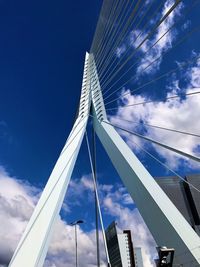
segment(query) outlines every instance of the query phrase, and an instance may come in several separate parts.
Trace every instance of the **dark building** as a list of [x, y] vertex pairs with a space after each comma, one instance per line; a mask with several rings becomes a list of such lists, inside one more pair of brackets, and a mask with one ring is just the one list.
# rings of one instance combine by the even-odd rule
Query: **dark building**
[[[116, 224], [115, 222], [112, 222], [109, 226], [106, 231], [106, 238], [108, 249], [109, 256], [111, 264], [112, 267], [136, 267], [134, 257], [134, 252], [131, 235], [131, 231], [129, 230], [124, 230], [123, 233], [117, 233]], [[140, 263], [142, 260], [142, 258], [137, 260], [139, 260]], [[136, 266], [140, 266], [142, 265], [138, 265]]]
[[155, 179], [160, 186], [167, 195], [189, 223], [198, 234], [199, 236], [200, 234], [200, 195], [198, 191], [196, 191], [192, 185], [199, 189], [200, 189], [200, 176], [199, 174], [197, 175], [189, 175], [185, 176], [185, 181], [179, 179], [181, 178], [177, 177], [163, 177], [157, 178]]
[[111, 266], [122, 267], [122, 262], [120, 253], [118, 240], [116, 227], [116, 223], [114, 222], [112, 222], [108, 227], [106, 230], [106, 238], [108, 250]]

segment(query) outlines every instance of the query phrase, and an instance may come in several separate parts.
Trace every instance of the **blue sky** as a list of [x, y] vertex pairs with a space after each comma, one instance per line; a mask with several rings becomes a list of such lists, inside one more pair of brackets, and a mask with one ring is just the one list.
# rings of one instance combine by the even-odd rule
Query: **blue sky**
[[[47, 1], [11, 1], [0, 0], [0, 7], [0, 125], [0, 193], [2, 200], [9, 205], [2, 206], [0, 217], [2, 222], [10, 221], [11, 228], [16, 227], [13, 231], [14, 241], [6, 243], [4, 238], [5, 233], [0, 231], [3, 242], [7, 244], [5, 251], [0, 251], [0, 267], [10, 256], [38, 198], [51, 172], [73, 124], [79, 100], [85, 52], [89, 51], [101, 6], [101, 1], [65, 1], [61, 0], [57, 2]], [[200, 110], [198, 96], [185, 99], [184, 94], [200, 87], [200, 61], [196, 60], [185, 68], [140, 90], [134, 95], [122, 95], [184, 62], [199, 55], [200, 32], [198, 31], [177, 48], [171, 49], [182, 36], [199, 25], [199, 5], [186, 17], [181, 20], [167, 38], [150, 53], [145, 53], [150, 45], [177, 19], [185, 12], [191, 2], [186, 0], [175, 14], [148, 42], [139, 52], [137, 56], [142, 58], [126, 77], [127, 78], [137, 74], [137, 78], [111, 96], [106, 102], [121, 96], [120, 100], [107, 106], [109, 108], [117, 107], [116, 111], [108, 111], [111, 122], [122, 125], [126, 128], [144, 133], [157, 140], [164, 140], [190, 153], [195, 153], [199, 156], [199, 139], [177, 137], [171, 134], [149, 128], [134, 126], [121, 121], [125, 118], [138, 122], [142, 120], [148, 123], [167, 126], [199, 133], [198, 119]], [[90, 168], [85, 141], [84, 141], [72, 176], [72, 180], [65, 201], [55, 235], [51, 244], [47, 266], [54, 266], [61, 267], [67, 262], [73, 266], [73, 253], [70, 249], [73, 245], [73, 230], [67, 224], [72, 221], [81, 218], [87, 222], [79, 230], [81, 246], [83, 254], [91, 252], [91, 267], [95, 266], [93, 194], [91, 188]], [[144, 253], [146, 262], [150, 264], [148, 256], [153, 255], [152, 248], [154, 244], [136, 209], [99, 142], [97, 140], [97, 160], [99, 188], [106, 227], [114, 218], [118, 221], [120, 229], [129, 228], [142, 233], [134, 237], [136, 245], [144, 245], [146, 249]], [[145, 148], [180, 174], [199, 172], [199, 167], [191, 162], [143, 142], [129, 135], [119, 132], [154, 176], [172, 175], [168, 171], [146, 155], [134, 142]], [[122, 108], [126, 104], [131, 104], [152, 99], [159, 100], [174, 94], [181, 94], [180, 98], [173, 102], [161, 102], [158, 106], [154, 103], [146, 107]], [[128, 47], [133, 50], [137, 44], [132, 42], [136, 33], [133, 29], [129, 34], [127, 39], [119, 45], [115, 56], [118, 61]], [[160, 55], [161, 60], [148, 71], [143, 71], [144, 63], [152, 60], [156, 55]], [[25, 199], [30, 205], [13, 215], [17, 202], [19, 206], [24, 207]], [[167, 7], [162, 5], [158, 18]], [[57, 235], [61, 230], [65, 233], [64, 238]], [[59, 240], [63, 242], [63, 248], [58, 248]], [[104, 266], [104, 255], [102, 255], [102, 266]], [[173, 1], [167, 0], [169, 6]], [[113, 90], [118, 88], [119, 82]], [[92, 130], [89, 124], [88, 131]], [[18, 221], [23, 221], [22, 226]], [[169, 51], [165, 57], [165, 51]]]

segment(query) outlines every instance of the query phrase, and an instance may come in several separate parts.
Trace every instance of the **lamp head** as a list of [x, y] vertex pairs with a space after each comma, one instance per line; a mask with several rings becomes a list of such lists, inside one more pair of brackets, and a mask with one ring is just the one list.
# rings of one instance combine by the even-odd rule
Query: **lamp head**
[[84, 221], [82, 220], [76, 220], [78, 221], [71, 222], [70, 225], [73, 225], [71, 226], [84, 223]]
[[85, 222], [83, 220], [79, 220], [75, 222], [77, 223], [75, 224], [81, 224]]

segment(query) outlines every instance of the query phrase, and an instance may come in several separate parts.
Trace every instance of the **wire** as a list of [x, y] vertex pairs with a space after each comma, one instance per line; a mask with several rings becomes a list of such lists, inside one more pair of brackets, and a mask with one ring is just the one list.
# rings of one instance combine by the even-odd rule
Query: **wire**
[[101, 210], [100, 205], [98, 194], [97, 185], [96, 181], [95, 176], [92, 160], [91, 155], [89, 143], [87, 134], [87, 130], [85, 133], [87, 145], [89, 158], [90, 163], [91, 167], [92, 174], [93, 180], [95, 191], [98, 208], [100, 221], [101, 224], [103, 237], [105, 249], [107, 259], [107, 263], [110, 264], [110, 261], [108, 251], [106, 239], [105, 230], [103, 222]]
[[[180, 21], [183, 17], [181, 16], [174, 24], [167, 29], [165, 33], [160, 36], [155, 42], [156, 43], [152, 44], [144, 54], [144, 56], [156, 45], [165, 37], [165, 35], [169, 33]], [[135, 66], [138, 64], [141, 59], [140, 56], [133, 65], [132, 63], [131, 66], [113, 83], [112, 84], [103, 94], [104, 95], [108, 93], [125, 75]], [[194, 1], [192, 5], [187, 9], [184, 15], [184, 16], [188, 15], [189, 11], [190, 13], [191, 11], [198, 2], [199, 4], [199, 0], [198, 1]], [[112, 81], [113, 75], [104, 86], [104, 84], [102, 84], [102, 87], [107, 86]], [[159, 57], [156, 60], [156, 61], [162, 57], [170, 51], [167, 51], [167, 52], [163, 54]], [[135, 75], [135, 76], [131, 78], [133, 78], [138, 75]], [[176, 47], [176, 46], [172, 48], [172, 49]], [[113, 93], [109, 95], [111, 96]]]
[[134, 55], [142, 46], [154, 33], [155, 31], [162, 23], [171, 13], [177, 6], [181, 1], [182, 0], [176, 0], [176, 1], [172, 6], [161, 19], [153, 28], [146, 36], [142, 41], [133, 51], [120, 67], [119, 67], [117, 71], [115, 71], [114, 76], [116, 76], [119, 72], [128, 62]]
[[[118, 40], [116, 42], [115, 46], [113, 47], [111, 55], [108, 58], [105, 62], [104, 66], [99, 71], [99, 77], [102, 82], [104, 78], [107, 74], [107, 73], [111, 72], [110, 73], [108, 76], [108, 79], [111, 75], [113, 71], [113, 65], [116, 61], [119, 58], [114, 55], [116, 55], [116, 50], [121, 44], [125, 37], [128, 32], [129, 31], [134, 32], [139, 26], [143, 20], [145, 16], [148, 12], [153, 4], [154, 0], [153, 0], [150, 6], [147, 10], [143, 15], [140, 20], [134, 28], [133, 30], [130, 29], [138, 15], [139, 15], [139, 12], [137, 13], [135, 17], [134, 16], [138, 8], [138, 3], [136, 4], [135, 9], [131, 14], [131, 15], [128, 21], [127, 20], [127, 25], [125, 25], [124, 29], [119, 36]], [[118, 65], [121, 61], [122, 58], [125, 57], [126, 51], [125, 54], [120, 57], [120, 59], [116, 65]], [[108, 64], [114, 56], [116, 57], [113, 60], [110, 65]], [[131, 45], [128, 46], [130, 47], [126, 50], [130, 50], [128, 49], [131, 48]], [[143, 6], [144, 5], [146, 4], [144, 0]], [[110, 70], [112, 67], [112, 71], [110, 72]], [[134, 19], [131, 21], [132, 17]], [[143, 5], [141, 8], [142, 9]], [[109, 67], [107, 66], [109, 65]], [[105, 70], [105, 74], [104, 72]], [[116, 66], [115, 67], [116, 69]], [[103, 91], [103, 88], [102, 89]]]
[[[103, 36], [103, 35], [105, 28], [106, 27], [102, 27], [100, 26], [104, 23], [102, 23], [102, 14], [104, 14], [104, 12], [107, 17], [107, 11], [109, 14], [109, 6], [107, 6], [107, 2], [106, 0], [104, 0], [102, 5], [100, 13], [97, 24], [94, 35], [92, 43], [90, 50], [91, 54], [94, 50], [95, 51], [97, 44], [98, 46], [98, 41], [101, 36]], [[112, 4], [112, 1], [110, 1], [108, 3]], [[106, 10], [106, 13], [105, 12]]]
[[140, 122], [134, 122], [129, 120], [123, 119], [119, 118], [121, 117], [115, 116], [117, 118], [123, 121], [129, 122], [134, 124], [146, 126], [150, 127], [164, 130], [173, 132], [182, 134], [186, 135], [190, 135], [191, 136], [200, 138], [200, 135], [188, 132], [180, 131], [181, 130], [172, 129], [164, 127], [159, 126], [146, 123]]
[[[194, 29], [188, 33], [180, 40], [174, 45], [172, 49], [167, 51], [162, 55], [158, 57], [151, 62], [143, 69], [141, 70], [144, 71], [153, 65], [156, 61], [160, 59], [164, 56], [170, 52], [176, 47], [180, 44], [187, 38], [188, 38], [190, 34], [192, 34], [197, 31], [200, 30], [200, 26], [198, 26], [198, 27]], [[131, 81], [135, 78], [137, 78], [138, 74], [136, 74], [123, 84], [120, 88], [116, 89], [116, 90], [106, 97], [105, 96], [104, 100], [108, 99], [112, 95], [118, 91], [122, 88], [124, 87], [124, 85]], [[132, 90], [135, 91], [137, 90]]]
[[167, 169], [174, 174], [181, 180], [188, 184], [189, 185], [199, 193], [200, 193], [200, 189], [199, 189], [185, 179], [176, 172], [173, 170], [166, 164], [161, 161], [152, 154], [146, 150], [146, 149], [142, 147], [138, 144], [130, 139], [128, 140], [137, 146], [143, 151], [151, 157], [158, 162]]
[[117, 128], [130, 134], [134, 135], [143, 139], [157, 145], [162, 147], [166, 149], [181, 155], [185, 157], [189, 158], [195, 161], [200, 162], [200, 158], [195, 156], [182, 151], [169, 146], [159, 142], [147, 137], [137, 133], [123, 128], [117, 125], [115, 125], [107, 121], [105, 121], [103, 120], [104, 123], [111, 125]]
[[[99, 228], [98, 213], [98, 209], [96, 193], [95, 191], [95, 214], [96, 230], [96, 236], [97, 252], [97, 267], [100, 267], [100, 257], [99, 236]], [[96, 144], [95, 131], [93, 126], [92, 133], [92, 142], [93, 154], [92, 152], [93, 157], [92, 160], [93, 164], [94, 174], [96, 182], [97, 182], [97, 172], [96, 155]]]
[[[99, 49], [101, 49], [102, 43], [107, 34], [107, 30], [113, 10], [115, 9], [117, 2], [118, 1], [111, 1], [107, 0], [107, 4], [107, 8], [105, 8], [105, 12], [102, 11], [99, 16], [100, 20], [98, 28], [96, 28], [95, 35], [99, 36], [98, 35], [99, 29], [103, 28], [101, 36], [96, 40], [97, 46], [98, 47], [94, 49], [96, 50], [91, 50], [92, 53], [97, 54], [98, 54]], [[104, 24], [104, 20], [106, 21], [105, 26], [102, 27], [101, 24]], [[115, 5], [112, 4], [115, 3]], [[110, 5], [110, 6], [108, 5], [109, 3]], [[106, 3], [106, 0], [104, 0], [105, 1]]]
[[[97, 68], [100, 69], [100, 67], [104, 61], [104, 60], [107, 55], [109, 51], [109, 49], [113, 47], [113, 45], [112, 45], [114, 41], [117, 36], [117, 35], [120, 30], [120, 29], [123, 25], [125, 19], [127, 15], [130, 11], [129, 6], [128, 6], [129, 2], [127, 0], [127, 2], [121, 13], [116, 19], [116, 23], [113, 22], [113, 25], [114, 29], [112, 33], [109, 37], [109, 41], [108, 39], [106, 46], [105, 44], [105, 49], [104, 54], [101, 55], [101, 57], [97, 63]], [[119, 18], [118, 22], [117, 20]], [[125, 12], [125, 16], [124, 14]], [[127, 8], [128, 7], [128, 10]], [[99, 72], [100, 74], [100, 71]]]
[[[103, 62], [104, 64], [99, 65], [99, 79], [102, 76], [102, 80], [104, 75], [102, 75], [100, 74], [103, 74], [104, 70], [106, 70], [107, 66], [108, 66], [109, 62], [112, 58], [114, 56], [115, 50], [119, 44], [120, 42], [125, 36], [131, 25], [132, 25], [136, 18], [139, 13], [138, 12], [136, 16], [134, 16], [137, 11], [139, 7], [140, 1], [142, 0], [138, 0], [137, 5], [136, 3], [135, 7], [131, 13], [128, 20], [127, 21], [124, 26], [123, 29], [121, 29], [120, 33], [116, 41], [115, 42], [115, 46], [114, 44], [110, 52], [110, 55], [108, 55], [108, 58]], [[135, 4], [134, 1], [132, 2], [133, 6]], [[145, 4], [145, 0], [144, 3], [142, 4]], [[109, 67], [106, 72], [108, 71]], [[130, 20], [134, 19], [133, 20], [133, 21]], [[113, 62], [112, 63], [113, 65]]]
[[[119, 15], [119, 11], [118, 11], [120, 4], [120, 0], [116, 1], [115, 0], [115, 4], [111, 11], [111, 13], [109, 19], [107, 23], [107, 27], [108, 27], [105, 33], [104, 38], [103, 40], [102, 38], [101, 44], [99, 49], [96, 53], [96, 61], [98, 62], [99, 59], [102, 53], [105, 46], [106, 40], [108, 40], [110, 38], [109, 35], [113, 27], [114, 23], [114, 22], [118, 16]], [[118, 14], [117, 17], [116, 14], [117, 14]], [[111, 28], [110, 26], [111, 23]]]
[[[102, 89], [104, 90], [105, 86], [106, 87], [108, 83], [109, 85], [108, 81], [112, 80], [116, 71], [117, 71], [117, 66], [121, 63], [124, 58], [125, 60], [126, 54], [127, 56], [129, 51], [132, 47], [129, 43], [129, 46], [126, 51], [120, 58], [114, 68], [113, 65], [117, 59], [117, 57], [115, 57], [114, 61], [111, 63], [106, 72], [104, 75], [104, 76], [110, 71], [110, 73], [108, 75], [107, 80], [105, 80], [102, 84]], [[160, 4], [161, 5], [159, 5], [148, 20], [148, 21], [141, 30], [140, 34], [141, 33], [142, 34], [146, 33], [144, 31], [144, 29], [148, 23], [151, 18], [151, 17], [156, 16], [157, 13], [161, 6], [162, 6], [163, 2], [162, 0]], [[135, 27], [132, 31], [132, 32], [136, 31], [145, 16], [149, 10], [148, 9], [146, 13], [145, 13], [140, 21]], [[136, 43], [136, 41], [140, 35], [139, 33], [135, 40]], [[100, 79], [103, 80], [104, 77], [101, 77], [100, 75]], [[153, 5], [153, 0], [152, 3]], [[111, 69], [111, 71], [109, 70]]]
[[[108, 7], [106, 11], [107, 12], [100, 14], [101, 20], [101, 22], [102, 26], [99, 26], [99, 28], [95, 30], [98, 31], [99, 31], [99, 29], [103, 28], [102, 33], [99, 38], [96, 42], [97, 44], [97, 48], [94, 48], [96, 49], [91, 51], [95, 58], [99, 55], [103, 45], [104, 41], [107, 37], [107, 35], [111, 18], [113, 16], [113, 12], [115, 11], [116, 6], [118, 2], [116, 1], [108, 1], [108, 3], [111, 3], [110, 9], [110, 11]], [[103, 24], [105, 23], [105, 27]]]
[[[115, 66], [114, 68], [113, 65], [117, 59], [117, 56], [115, 59], [108, 68], [105, 74], [104, 75], [104, 76], [110, 71], [110, 73], [108, 75], [107, 80], [106, 80], [102, 83], [102, 87], [105, 87], [106, 85], [106, 81], [107, 81], [113, 78], [114, 76], [113, 72], [114, 74], [117, 70], [117, 67], [128, 54], [129, 50], [133, 47], [130, 44], [129, 46], [125, 53], [121, 56], [119, 60]], [[156, 15], [158, 10], [159, 10], [163, 3], [162, 3], [163, 1], [162, 0], [160, 4], [153, 13], [152, 16], [154, 13], [154, 17]], [[139, 23], [136, 25], [133, 31], [134, 32], [140, 24], [145, 16], [143, 16]], [[147, 22], [142, 29], [141, 31], [144, 35], [144, 29], [148, 23], [149, 22]], [[138, 37], [138, 35], [135, 40], [136, 41]], [[99, 77], [102, 79], [103, 81], [103, 77]], [[111, 69], [111, 71], [110, 70]]]
[[110, 31], [111, 28], [110, 25], [112, 26], [113, 25], [112, 21], [115, 19], [117, 11], [119, 15], [118, 9], [120, 4], [120, 0], [112, 2], [114, 3], [111, 8], [110, 14], [107, 20], [107, 25], [106, 30], [104, 34], [104, 38], [99, 41], [101, 42], [98, 50], [97, 50], [95, 55], [97, 60], [98, 60], [99, 56], [100, 54], [101, 56], [102, 49], [105, 43], [106, 37], [108, 40]]
[[[180, 98], [180, 95], [173, 95], [171, 96], [165, 98], [165, 99], [157, 101], [155, 100], [151, 100], [137, 103], [128, 105], [126, 105], [118, 107], [110, 108], [106, 109], [107, 111], [112, 110], [118, 110], [120, 108], [127, 108], [135, 106], [144, 105], [151, 103], [158, 103], [162, 101], [164, 102], [165, 101], [171, 99]], [[187, 93], [183, 96], [191, 96], [195, 95], [200, 94], [200, 91], [196, 91], [198, 92]]]
[[[161, 79], [174, 72], [175, 72], [183, 67], [185, 67], [189, 64], [193, 63], [196, 60], [200, 58], [200, 56], [196, 56], [198, 57], [194, 57], [193, 59], [186, 62], [180, 64], [175, 68], [172, 69], [157, 77], [134, 89], [130, 90], [129, 91], [124, 93], [118, 97], [110, 101], [105, 103], [105, 106], [118, 100], [119, 98], [120, 100], [122, 96], [128, 95], [139, 90], [152, 83]], [[123, 88], [126, 83], [127, 85], [127, 82], [126, 82], [119, 88], [114, 92], [116, 92]], [[128, 82], [129, 82], [133, 79], [131, 77]]]

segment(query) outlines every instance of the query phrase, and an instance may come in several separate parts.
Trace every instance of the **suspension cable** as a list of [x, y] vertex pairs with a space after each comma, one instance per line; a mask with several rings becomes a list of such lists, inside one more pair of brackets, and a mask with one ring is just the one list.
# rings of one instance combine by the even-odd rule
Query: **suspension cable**
[[[113, 65], [117, 59], [117, 57], [116, 57], [107, 69], [107, 70], [102, 78], [100, 74], [100, 80], [103, 80], [106, 75], [107, 75], [107, 80], [105, 80], [102, 84], [102, 86], [103, 90], [106, 85], [106, 82], [112, 78], [114, 74], [117, 69], [117, 66], [121, 63], [123, 59], [125, 59], [128, 54], [129, 51], [132, 47], [130, 44], [126, 51], [120, 58], [116, 64], [114, 68]], [[145, 16], [151, 7], [150, 5], [150, 7], [147, 11], [143, 16], [137, 25], [134, 27], [133, 32], [138, 28], [145, 17]], [[148, 21], [152, 18], [151, 17], [155, 16], [162, 5], [163, 3], [163, 1], [162, 0], [160, 4], [153, 13], [148, 20]], [[145, 34], [144, 33], [144, 29], [148, 23], [149, 22], [147, 22], [141, 30], [141, 33]], [[135, 42], [136, 42], [140, 34], [138, 34], [134, 41]], [[106, 74], [110, 71], [110, 73], [108, 75]], [[111, 71], [109, 70], [111, 69]], [[152, 3], [153, 5], [153, 2]]]
[[115, 125], [107, 121], [102, 120], [104, 121], [103, 122], [109, 125], [113, 125], [112, 126], [117, 128], [130, 134], [134, 135], [143, 139], [157, 145], [166, 149], [174, 152], [183, 156], [191, 159], [195, 161], [200, 162], [200, 158], [193, 155], [189, 154], [185, 152], [172, 147], [164, 144], [162, 143], [147, 137], [140, 134], [123, 128], [117, 125]]
[[176, 0], [176, 1], [172, 6], [160, 20], [153, 28], [145, 37], [141, 42], [133, 51], [123, 63], [118, 69], [119, 70], [115, 71], [114, 76], [116, 76], [119, 72], [130, 60], [135, 54], [149, 38], [153, 35], [156, 30], [162, 23], [174, 10], [181, 1], [182, 0]]
[[171, 172], [181, 180], [188, 184], [189, 185], [195, 190], [199, 193], [200, 193], [200, 189], [199, 189], [185, 179], [183, 178], [185, 177], [180, 176], [177, 172], [173, 170], [165, 163], [164, 163], [161, 161], [151, 153], [144, 148], [134, 141], [130, 139], [127, 139], [132, 143], [136, 145], [136, 146], [147, 154], [163, 166], [168, 170]]
[[[90, 51], [95, 55], [93, 56], [97, 57], [102, 47], [104, 41], [107, 37], [107, 35], [111, 18], [113, 16], [113, 12], [114, 12], [118, 3], [117, 1], [111, 1], [107, 0], [111, 5], [109, 11], [108, 7], [106, 13], [101, 13], [100, 16], [102, 20], [102, 24], [104, 23], [104, 19], [106, 21], [105, 24], [103, 32], [101, 37], [97, 43], [98, 43], [97, 47], [94, 51]], [[97, 27], [96, 31], [100, 30]]]
[[[107, 67], [110, 60], [113, 57], [115, 50], [117, 47], [120, 41], [123, 40], [123, 39], [130, 28], [130, 27], [134, 22], [138, 14], [138, 12], [136, 16], [134, 16], [137, 11], [139, 7], [140, 1], [142, 0], [138, 0], [138, 1], [135, 6], [123, 28], [121, 30], [118, 37], [115, 42], [115, 43], [112, 48], [108, 57], [105, 61], [106, 62], [101, 62], [105, 64], [100, 64], [98, 68], [99, 72], [99, 78], [101, 79], [100, 77], [104, 75], [101, 75]], [[132, 4], [135, 4], [133, 0]]]
[[[94, 189], [95, 203], [95, 214], [96, 230], [96, 234], [97, 252], [97, 267], [100, 267], [100, 255], [99, 238], [99, 229], [98, 210], [98, 206], [96, 192]], [[96, 144], [95, 131], [93, 126], [92, 133], [92, 158], [94, 173], [95, 180], [97, 183], [97, 173], [96, 151]]]
[[[178, 24], [183, 17], [181, 16], [176, 22], [167, 29], [165, 33], [160, 36], [148, 49], [149, 50], [145, 51], [144, 56], [148, 54], [148, 52], [150, 52], [154, 46], [156, 46], [166, 35], [167, 34]], [[113, 83], [112, 84], [103, 94], [104, 95], [108, 93], [125, 75], [134, 67], [140, 62], [141, 58], [139, 56], [138, 58], [134, 64], [133, 64]], [[189, 11], [190, 13], [191, 11], [198, 2], [199, 4], [199, 0], [195, 1], [194, 1], [192, 6], [189, 7], [185, 13], [184, 16], [188, 15]], [[159, 57], [155, 60], [157, 61], [158, 60], [169, 52], [177, 46], [177, 43], [171, 50], [167, 51]], [[104, 86], [102, 83], [102, 87], [109, 85], [112, 80], [113, 77], [111, 77]], [[137, 76], [138, 75], [136, 75], [132, 77], [132, 79]], [[111, 96], [114, 92], [113, 93], [109, 95]], [[149, 66], [145, 67], [148, 68]], [[178, 44], [180, 44], [179, 42]], [[153, 62], [154, 64], [154, 61]]]
[[[105, 29], [105, 25], [103, 28], [102, 22], [102, 18], [101, 14], [105, 14], [105, 17], [107, 17], [108, 12], [109, 14], [109, 10], [110, 10], [106, 0], [104, 0], [101, 8], [100, 14], [98, 19], [96, 28], [92, 42], [92, 44], [90, 50], [91, 54], [94, 51], [96, 51], [96, 46], [97, 46], [99, 42], [98, 41], [101, 36], [102, 39], [103, 35]], [[109, 4], [113, 3], [111, 2], [113, 1], [109, 1]]]
[[114, 116], [118, 119], [122, 121], [129, 122], [134, 124], [146, 126], [159, 129], [168, 131], [182, 134], [191, 136], [200, 138], [200, 135], [189, 132], [182, 131], [178, 130], [165, 127], [154, 125], [148, 123], [140, 122], [136, 122], [124, 119], [120, 118], [122, 117]]
[[[120, 108], [127, 108], [135, 106], [144, 105], [152, 103], [158, 103], [162, 101], [163, 102], [167, 100], [172, 99], [180, 98], [180, 95], [174, 95], [170, 96], [165, 98], [165, 99], [157, 101], [155, 100], [151, 100], [137, 103], [133, 104], [126, 105], [118, 107], [110, 108], [105, 109], [108, 111], [111, 110], [111, 111], [114, 110], [118, 110]], [[200, 94], [200, 91], [198, 91], [196, 92], [187, 93], [183, 96], [193, 96], [199, 94]]]
[[[115, 54], [117, 47], [121, 47], [120, 46], [126, 35], [127, 34], [130, 32], [134, 32], [139, 26], [143, 20], [144, 18], [148, 13], [153, 4], [154, 0], [152, 0], [152, 2], [151, 4], [144, 13], [137, 24], [136, 25], [132, 31], [131, 28], [133, 26], [136, 19], [139, 14], [139, 4], [141, 3], [137, 2], [137, 3], [126, 24], [123, 30], [119, 36], [118, 40], [116, 42], [115, 46], [113, 46], [112, 52], [111, 54], [106, 61], [104, 65], [100, 71], [100, 73], [99, 77], [103, 80], [103, 75], [101, 75], [101, 73], [103, 74], [104, 70], [106, 70], [104, 76], [110, 71], [110, 69], [117, 59], [119, 59], [120, 58], [115, 57], [113, 61], [112, 61], [110, 65], [109, 64], [110, 61]], [[145, 4], [146, 6], [145, 0], [143, 4], [140, 8], [142, 9]], [[119, 60], [120, 62], [121, 58], [123, 58], [124, 54]], [[106, 63], [107, 61], [107, 65]], [[109, 65], [109, 67], [107, 66]]]
[[[101, 45], [99, 47], [98, 51], [96, 53], [96, 61], [98, 62], [99, 59], [103, 51], [104, 45], [105, 47], [106, 39], [107, 41], [110, 37], [109, 36], [112, 29], [114, 23], [113, 22], [117, 19], [115, 18], [119, 16], [115, 13], [119, 14], [119, 10], [120, 0], [117, 1], [115, 1], [115, 5], [113, 7], [111, 11], [110, 17], [107, 23], [107, 29], [104, 36], [104, 39], [101, 40]], [[110, 26], [111, 23], [111, 28]]]
[[94, 185], [96, 196], [98, 208], [100, 221], [102, 230], [103, 237], [105, 250], [106, 255], [107, 259], [107, 262], [110, 266], [110, 261], [108, 251], [106, 239], [105, 230], [103, 221], [102, 216], [100, 205], [98, 194], [97, 185], [95, 177], [93, 165], [91, 155], [89, 143], [87, 134], [87, 130], [85, 134], [86, 138], [87, 145], [88, 151], [89, 159], [91, 167], [92, 174]]
[[[118, 18], [116, 18], [116, 23], [113, 22], [112, 28], [113, 28], [112, 34], [110, 34], [109, 38], [106, 44], [105, 45], [104, 54], [101, 55], [101, 57], [97, 63], [96, 61], [97, 68], [99, 69], [101, 64], [103, 63], [105, 58], [109, 51], [110, 47], [112, 48], [112, 45], [116, 37], [117, 37], [118, 31], [120, 31], [120, 27], [122, 27], [125, 19], [128, 13], [130, 12], [128, 4], [130, 3], [127, 1], [123, 10]], [[124, 14], [125, 12], [125, 16]]]
[[[179, 64], [177, 67], [170, 70], [149, 81], [142, 85], [134, 89], [130, 90], [128, 91], [130, 92], [125, 92], [118, 97], [112, 100], [105, 103], [105, 106], [118, 100], [119, 98], [120, 100], [122, 96], [130, 95], [130, 94], [143, 88], [148, 85], [165, 77], [169, 75], [170, 74], [175, 72], [183, 67], [185, 67], [190, 64], [194, 62], [196, 60], [200, 58], [200, 56], [197, 56], [193, 58], [193, 59], [183, 63]], [[127, 82], [125, 83], [119, 88], [115, 92], [123, 88], [125, 84], [126, 84], [132, 80], [132, 78]], [[200, 30], [200, 26], [198, 29]]]

